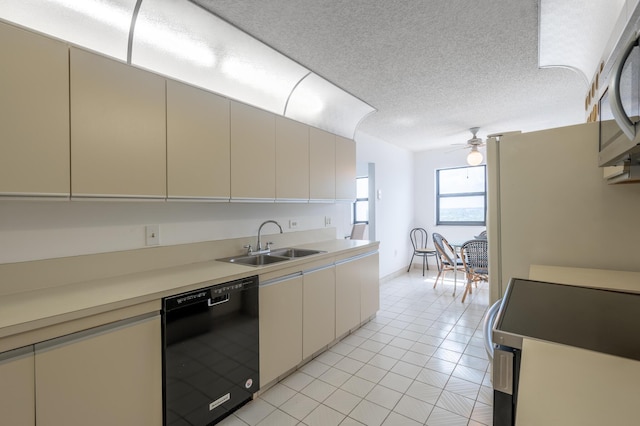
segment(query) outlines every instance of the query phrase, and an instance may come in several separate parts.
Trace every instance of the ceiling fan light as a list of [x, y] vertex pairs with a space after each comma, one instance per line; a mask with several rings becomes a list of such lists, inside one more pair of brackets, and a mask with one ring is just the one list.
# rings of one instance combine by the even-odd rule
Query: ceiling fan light
[[483, 159], [483, 155], [474, 147], [469, 153], [467, 157], [467, 163], [472, 166], [476, 166], [482, 163]]

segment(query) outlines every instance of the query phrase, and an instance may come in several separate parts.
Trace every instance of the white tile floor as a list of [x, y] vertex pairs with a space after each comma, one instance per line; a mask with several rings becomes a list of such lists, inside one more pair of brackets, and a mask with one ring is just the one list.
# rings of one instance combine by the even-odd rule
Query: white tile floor
[[489, 375], [489, 363], [484, 349], [481, 332], [482, 317], [488, 306], [488, 285], [483, 283], [461, 304], [462, 274], [458, 280], [458, 294], [452, 298], [453, 278], [449, 277], [433, 290], [434, 271], [423, 277], [420, 268], [411, 272], [381, 285], [380, 310], [374, 319], [305, 365], [219, 424], [226, 426], [267, 426], [306, 425], [311, 426], [392, 425], [467, 426], [492, 425], [492, 392]]

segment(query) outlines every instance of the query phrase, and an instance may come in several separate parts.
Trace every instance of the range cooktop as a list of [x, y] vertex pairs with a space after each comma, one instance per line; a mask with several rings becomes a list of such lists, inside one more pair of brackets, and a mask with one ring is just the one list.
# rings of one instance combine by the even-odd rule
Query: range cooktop
[[493, 341], [498, 344], [522, 349], [522, 337], [558, 343], [632, 359], [640, 360], [640, 294], [620, 291], [574, 286], [515, 278], [510, 282], [502, 302], [493, 330]]

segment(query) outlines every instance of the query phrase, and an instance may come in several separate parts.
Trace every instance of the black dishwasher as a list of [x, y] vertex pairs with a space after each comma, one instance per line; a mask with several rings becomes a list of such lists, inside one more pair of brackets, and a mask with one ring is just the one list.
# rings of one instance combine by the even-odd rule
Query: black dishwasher
[[202, 426], [214, 424], [248, 401], [259, 388], [259, 363], [258, 276], [252, 276], [163, 299], [164, 387], [164, 425], [169, 426]]

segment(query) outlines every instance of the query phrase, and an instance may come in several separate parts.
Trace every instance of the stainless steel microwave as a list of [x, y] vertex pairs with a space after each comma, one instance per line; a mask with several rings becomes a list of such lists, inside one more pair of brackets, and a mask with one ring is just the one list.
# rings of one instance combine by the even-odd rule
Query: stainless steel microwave
[[630, 165], [634, 166], [640, 163], [640, 32], [636, 32], [621, 51], [611, 70], [608, 87], [600, 98], [599, 105], [599, 166]]

